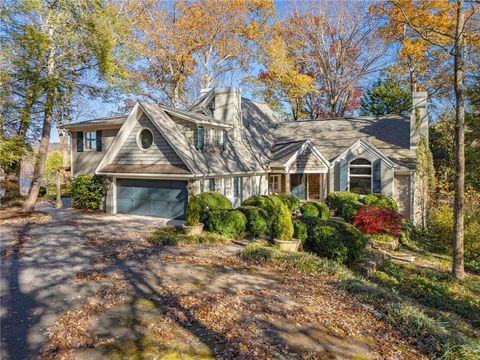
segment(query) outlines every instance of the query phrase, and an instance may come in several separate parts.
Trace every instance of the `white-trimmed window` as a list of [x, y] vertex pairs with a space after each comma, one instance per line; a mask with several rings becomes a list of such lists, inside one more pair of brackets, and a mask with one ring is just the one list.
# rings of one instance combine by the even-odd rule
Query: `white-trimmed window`
[[143, 128], [138, 132], [137, 139], [137, 143], [138, 147], [142, 150], [147, 150], [151, 148], [154, 140], [152, 131], [151, 130], [147, 128]]
[[84, 149], [87, 150], [95, 150], [96, 152], [97, 146], [97, 141], [96, 132], [94, 131], [90, 132], [84, 132]]
[[269, 191], [272, 192], [280, 192], [281, 190], [281, 176], [279, 175], [270, 175], [269, 178]]
[[228, 197], [228, 196], [232, 196], [233, 183], [233, 179], [232, 177], [228, 177], [224, 179], [224, 195]]
[[215, 181], [215, 190], [213, 191], [223, 194], [223, 184], [224, 182], [222, 178], [216, 178]]
[[349, 191], [354, 192], [360, 194], [368, 194], [372, 193], [372, 163], [366, 159], [360, 158], [351, 161], [349, 165]]
[[233, 178], [233, 196], [236, 197], [240, 197], [240, 176], [239, 178], [238, 176]]

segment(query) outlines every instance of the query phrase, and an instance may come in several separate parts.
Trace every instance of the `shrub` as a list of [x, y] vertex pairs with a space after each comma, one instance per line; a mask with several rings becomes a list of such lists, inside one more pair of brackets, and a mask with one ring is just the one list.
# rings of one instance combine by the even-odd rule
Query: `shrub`
[[291, 212], [295, 211], [300, 209], [301, 204], [299, 198], [292, 194], [277, 194], [276, 196], [286, 205], [290, 211]]
[[194, 194], [190, 194], [188, 202], [188, 204], [186, 212], [186, 225], [189, 226], [194, 226], [199, 224], [200, 222], [200, 215], [201, 211], [197, 198]]
[[285, 269], [293, 269], [305, 272], [317, 272], [331, 275], [332, 274], [338, 274], [342, 276], [347, 275], [347, 270], [336, 263], [327, 259], [318, 257], [312, 254], [301, 252], [290, 253], [282, 251], [265, 241], [254, 241], [247, 245], [240, 255], [244, 260], [258, 262], [271, 262]]
[[294, 219], [293, 222], [294, 232], [293, 236], [294, 238], [300, 240], [303, 244], [306, 239], [308, 235], [307, 231], [307, 227], [306, 224], [298, 219]]
[[103, 196], [102, 185], [101, 178], [97, 176], [83, 175], [75, 177], [72, 181], [71, 189], [72, 201], [72, 206], [76, 208], [89, 209], [99, 209]]
[[315, 207], [316, 206], [319, 211], [319, 215], [318, 215], [321, 219], [328, 220], [330, 217], [330, 211], [328, 207], [325, 203], [321, 202], [314, 202]]
[[362, 208], [363, 204], [361, 202], [357, 201], [348, 201], [343, 203], [341, 211], [342, 218], [346, 221], [351, 223], [358, 212], [360, 208]]
[[317, 206], [312, 202], [306, 202], [302, 205], [301, 209], [302, 215], [306, 216], [317, 217], [319, 216], [319, 210]]
[[306, 222], [307, 228], [308, 236], [305, 242], [305, 248], [315, 253], [320, 256], [324, 256], [341, 263], [353, 263], [357, 261], [362, 257], [365, 248], [366, 238], [363, 234], [351, 225], [335, 221], [328, 221], [310, 217], [306, 218], [302, 217], [302, 221]]
[[200, 207], [201, 211], [200, 216], [200, 221], [204, 223], [205, 222], [209, 212], [211, 211], [223, 209], [232, 209], [232, 204], [226, 197], [221, 194], [217, 192], [204, 192], [197, 195], [198, 203]]
[[270, 196], [264, 195], [257, 195], [259, 196], [254, 196], [247, 199], [241, 204], [244, 206], [254, 206], [259, 207], [265, 211], [271, 219], [276, 217], [280, 211], [280, 206], [284, 205], [282, 201], [279, 197], [274, 195]]
[[47, 190], [45, 186], [40, 186], [39, 190], [39, 194], [37, 194], [41, 197], [42, 197], [46, 196], [47, 192]]
[[281, 240], [291, 240], [294, 232], [292, 216], [287, 206], [282, 203], [279, 210], [277, 217], [272, 219], [271, 233], [273, 238]]
[[400, 214], [392, 210], [380, 207], [372, 206], [367, 206], [360, 209], [353, 220], [353, 225], [365, 233], [370, 234], [388, 233], [394, 236], [400, 236], [402, 218]]
[[246, 230], [249, 235], [253, 237], [257, 237], [262, 236], [266, 234], [268, 230], [268, 216], [266, 212], [262, 209], [258, 207], [252, 206], [242, 206], [237, 209], [245, 215], [247, 221], [246, 226]]
[[245, 215], [241, 212], [237, 210], [227, 209], [219, 210], [210, 211], [205, 224], [208, 231], [214, 232], [224, 236], [235, 237], [241, 235], [245, 230], [247, 221]]
[[372, 236], [372, 241], [380, 243], [391, 242], [395, 241], [395, 239], [392, 235], [388, 234], [376, 234]]
[[346, 192], [342, 192], [336, 191], [338, 192], [333, 192], [329, 193], [327, 197], [326, 202], [330, 209], [334, 210], [336, 214], [340, 215], [343, 203], [347, 201], [359, 201], [360, 197], [360, 195], [355, 193], [344, 191]]
[[366, 205], [382, 207], [390, 209], [396, 211], [398, 211], [398, 206], [395, 200], [385, 195], [381, 194], [370, 194], [365, 196], [362, 200], [362, 202]]

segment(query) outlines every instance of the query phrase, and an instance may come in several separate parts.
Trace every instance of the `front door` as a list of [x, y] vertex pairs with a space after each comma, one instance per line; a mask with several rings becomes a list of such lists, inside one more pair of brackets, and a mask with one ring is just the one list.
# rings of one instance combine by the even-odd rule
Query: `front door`
[[300, 174], [290, 174], [290, 193], [298, 197], [298, 198], [302, 200], [306, 200], [306, 174], [298, 173]]

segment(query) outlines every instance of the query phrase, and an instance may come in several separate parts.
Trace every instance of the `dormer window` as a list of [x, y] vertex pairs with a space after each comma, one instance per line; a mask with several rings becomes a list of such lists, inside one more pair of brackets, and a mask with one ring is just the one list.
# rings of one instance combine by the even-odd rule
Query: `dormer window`
[[221, 151], [225, 151], [227, 143], [227, 137], [226, 132], [220, 129], [199, 127], [197, 129], [196, 149], [201, 150], [205, 150], [210, 152]]

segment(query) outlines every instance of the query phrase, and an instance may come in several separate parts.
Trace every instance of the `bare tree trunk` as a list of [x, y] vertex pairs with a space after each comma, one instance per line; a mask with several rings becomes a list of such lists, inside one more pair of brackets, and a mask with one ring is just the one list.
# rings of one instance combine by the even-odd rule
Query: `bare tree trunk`
[[[49, 49], [47, 68], [47, 90], [44, 114], [44, 119], [42, 131], [42, 136], [40, 142], [31, 185], [28, 195], [24, 203], [23, 208], [23, 212], [33, 212], [37, 200], [44, 168], [47, 157], [53, 116], [53, 110], [55, 91], [54, 75], [55, 71], [55, 50], [52, 44]], [[50, 30], [50, 35], [52, 35], [52, 30]]]
[[56, 208], [62, 208], [63, 204], [62, 205], [61, 194], [61, 179], [62, 175], [60, 170], [59, 169], [56, 173]]
[[460, 279], [464, 277], [464, 187], [465, 169], [464, 146], [464, 88], [463, 84], [464, 74], [464, 61], [463, 56], [464, 46], [463, 42], [464, 16], [464, 0], [457, 0], [457, 17], [455, 34], [454, 53], [454, 88], [456, 100], [456, 121], [455, 144], [455, 168], [456, 172], [455, 183], [454, 212], [454, 228], [453, 251], [453, 264], [452, 273], [455, 278]]

